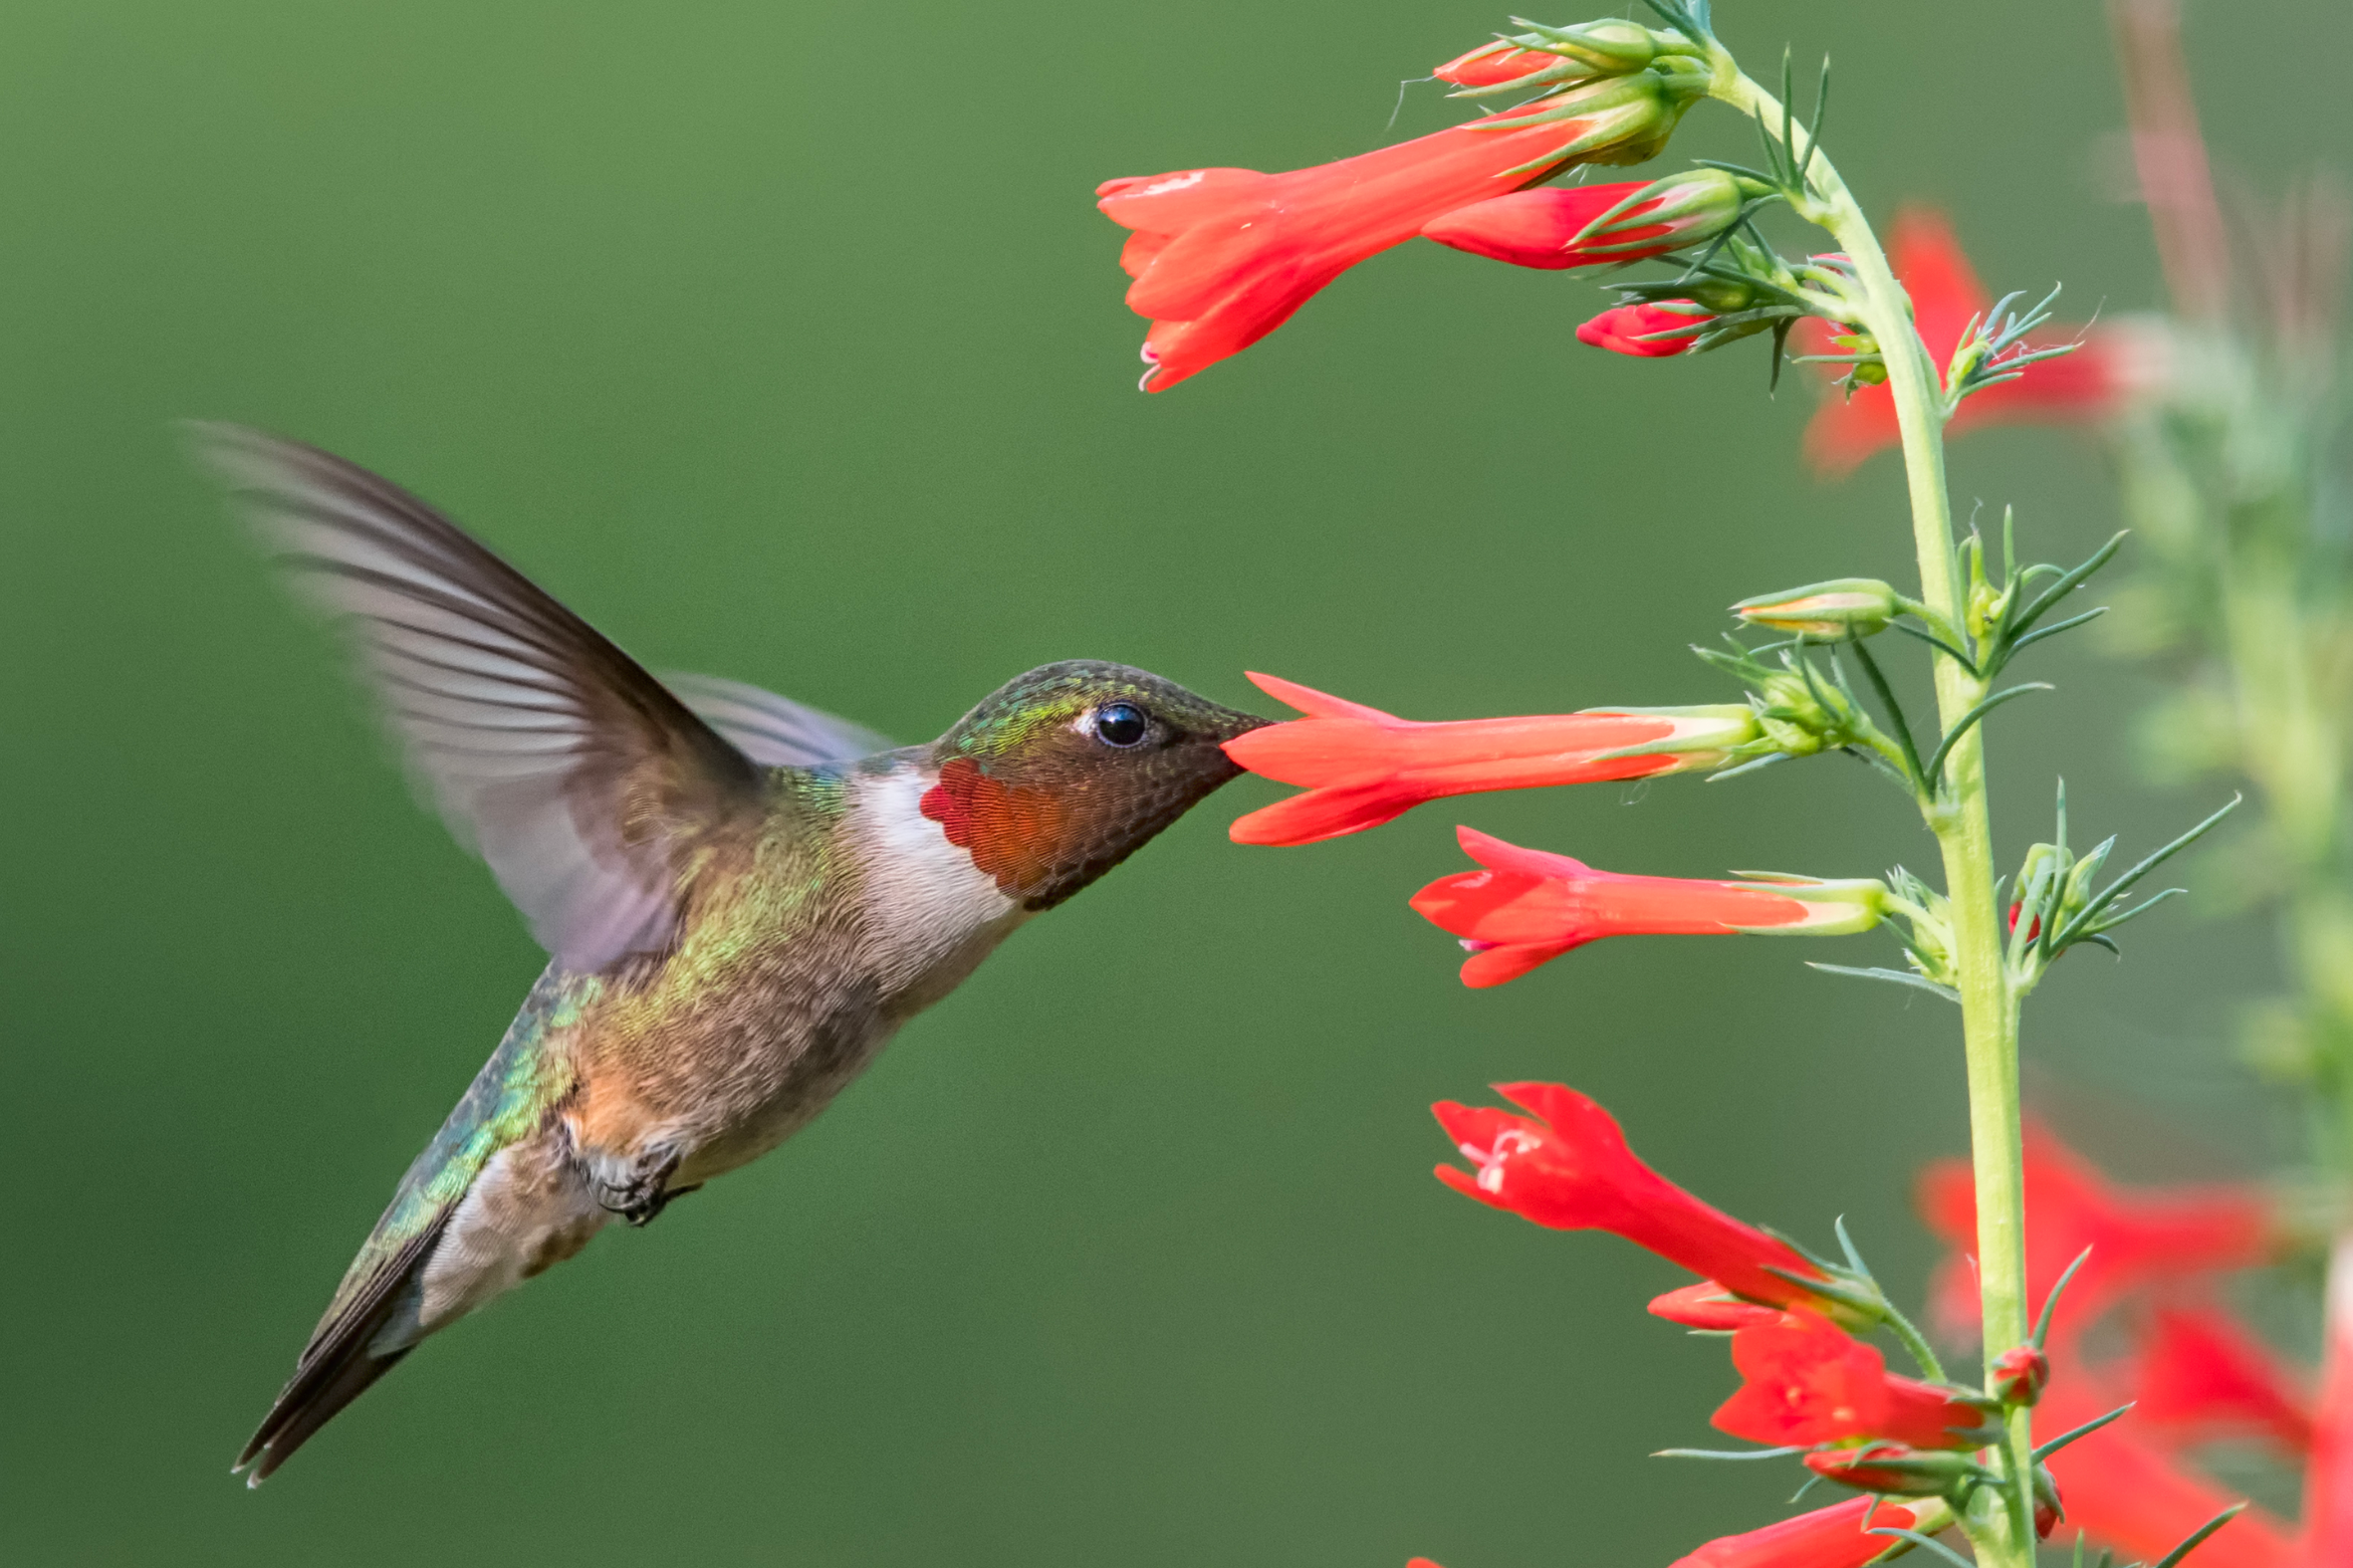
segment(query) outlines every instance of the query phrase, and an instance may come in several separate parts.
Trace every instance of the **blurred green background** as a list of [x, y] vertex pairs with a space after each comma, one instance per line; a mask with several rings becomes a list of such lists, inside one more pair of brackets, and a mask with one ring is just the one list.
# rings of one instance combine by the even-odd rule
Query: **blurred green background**
[[[1725, 1361], [1640, 1310], [1677, 1272], [1604, 1236], [1550, 1234], [1445, 1193], [1427, 1103], [1504, 1077], [1554, 1076], [1601, 1096], [1653, 1162], [1736, 1211], [1823, 1242], [1838, 1213], [1907, 1289], [1929, 1260], [1905, 1206], [1909, 1170], [1962, 1141], [1956, 1020], [1934, 1001], [1812, 974], [1799, 959], [1888, 962], [1888, 943], [1614, 942], [1483, 995], [1403, 898], [1458, 865], [1456, 820], [1622, 869], [1695, 875], [1748, 864], [1848, 876], [1934, 855], [1896, 796], [1837, 759], [1737, 782], [1469, 799], [1307, 851], [1239, 850], [1223, 825], [1276, 790], [1245, 780], [1083, 899], [1025, 933], [782, 1153], [435, 1341], [256, 1495], [225, 1472], [393, 1182], [500, 1033], [541, 959], [488, 878], [413, 804], [323, 634], [291, 609], [175, 450], [173, 418], [238, 418], [329, 445], [436, 498], [650, 664], [735, 674], [920, 738], [1014, 671], [1055, 657], [1118, 657], [1263, 710], [1239, 672], [1262, 667], [1419, 718], [1725, 699], [1688, 653], [1734, 597], [1838, 573], [1911, 574], [1893, 459], [1823, 488], [1796, 461], [1807, 387], [1766, 400], [1762, 350], [1650, 365], [1579, 349], [1568, 332], [1601, 298], [1578, 277], [1518, 273], [1417, 243], [1350, 274], [1261, 347], [1162, 397], [1144, 398], [1097, 180], [1210, 162], [1295, 168], [1385, 141], [1398, 84], [1504, 23], [1472, 4], [1154, 8], [537, 3], [351, 6], [19, 1], [0, 18], [0, 496], [7, 535], [0, 993], [13, 1198], [0, 1213], [0, 1561], [31, 1564], [1354, 1564], [1655, 1563], [1775, 1514], [1786, 1475], [1682, 1471], [1646, 1452], [1706, 1439]], [[2115, 202], [2118, 93], [2096, 4], [1722, 0], [1720, 25], [1753, 66], [1837, 55], [1830, 146], [1867, 203], [1945, 202], [1999, 290], [2064, 278], [2073, 315], [2147, 305], [2156, 278], [2138, 209]], [[2291, 1145], [2218, 1045], [2235, 998], [2268, 983], [2263, 932], [2175, 914], [2062, 971], [2028, 1017], [2037, 1068], [2112, 1119], [2128, 1166], [2138, 1105], [2195, 1117], [2218, 1162]], [[2244, 0], [2192, 15], [2195, 70], [2220, 155], [2243, 169], [2353, 157], [2353, 123], [2309, 72], [2353, 50], [2353, 12], [2307, 0]], [[2078, 816], [2144, 847], [2206, 802], [2142, 790], [2122, 756], [2137, 677], [2070, 646], [2041, 661], [2064, 688], [1995, 722], [2005, 855], [2045, 829], [2050, 775], [2067, 773]], [[2112, 527], [2098, 453], [2068, 435], [1999, 430], [1956, 449], [1960, 501], [2018, 502], [2026, 538], [2072, 560]], [[1703, 107], [1676, 150], [1741, 156], [1743, 128]], [[1427, 83], [1405, 91], [1398, 137], [1455, 115]]]

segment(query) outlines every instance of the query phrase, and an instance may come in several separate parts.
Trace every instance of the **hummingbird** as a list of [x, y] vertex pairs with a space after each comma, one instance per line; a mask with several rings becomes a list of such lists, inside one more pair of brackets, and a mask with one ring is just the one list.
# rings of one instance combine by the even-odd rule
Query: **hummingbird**
[[655, 676], [481, 543], [416, 496], [328, 452], [238, 426], [198, 425], [194, 439], [300, 593], [341, 623], [421, 790], [483, 859], [551, 958], [495, 1051], [398, 1185], [234, 1469], [255, 1485], [427, 1337], [579, 1250], [611, 1221], [643, 1227], [672, 1200], [767, 1153], [818, 1115], [909, 1018], [950, 993], [1019, 925], [1080, 892], [1240, 772], [1221, 744], [1266, 723], [1127, 665], [1081, 659], [1019, 674], [930, 743], [900, 748], [870, 730], [745, 684], [709, 677]]

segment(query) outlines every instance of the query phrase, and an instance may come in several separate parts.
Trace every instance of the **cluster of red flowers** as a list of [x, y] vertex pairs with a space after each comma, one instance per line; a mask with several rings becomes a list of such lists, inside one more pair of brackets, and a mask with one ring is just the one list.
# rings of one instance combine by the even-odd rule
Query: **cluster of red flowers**
[[[2255, 1438], [2288, 1458], [2312, 1458], [2311, 1512], [2303, 1541], [2278, 1517], [2252, 1507], [2198, 1549], [2200, 1568], [2311, 1568], [2353, 1560], [2353, 1521], [2323, 1518], [2330, 1488], [2320, 1483], [2328, 1442], [2317, 1430], [2307, 1380], [2284, 1364], [2221, 1303], [2214, 1288], [2223, 1273], [2270, 1261], [2282, 1244], [2269, 1195], [2247, 1186], [2206, 1186], [2136, 1191], [2119, 1188], [2045, 1129], [2029, 1131], [2024, 1160], [2029, 1291], [2047, 1293], [2080, 1255], [2047, 1345], [2052, 1381], [2038, 1409], [2041, 1430], [2064, 1432], [2134, 1401], [2133, 1419], [2102, 1429], [2050, 1457], [2071, 1521], [2103, 1546], [2155, 1558], [2235, 1499], [2196, 1466], [2190, 1451], [2215, 1438]], [[1919, 1184], [1923, 1219], [1955, 1250], [1935, 1284], [1937, 1317], [1956, 1330], [1976, 1320], [1976, 1287], [1968, 1256], [1976, 1238], [1974, 1186], [1965, 1162], [1931, 1165]], [[2102, 1363], [2086, 1347], [2094, 1329], [2121, 1328], [2128, 1351]]]
[[1549, 1228], [1607, 1230], [1699, 1275], [1699, 1282], [1654, 1299], [1651, 1312], [1689, 1327], [1730, 1332], [1732, 1357], [1743, 1384], [1711, 1417], [1719, 1431], [1764, 1445], [1797, 1450], [1818, 1476], [1879, 1495], [1830, 1506], [1758, 1530], [1708, 1543], [1680, 1561], [1676, 1568], [1859, 1568], [1894, 1544], [1893, 1529], [1932, 1533], [1954, 1522], [1946, 1495], [1976, 1472], [1969, 1453], [2000, 1437], [2000, 1407], [1967, 1390], [1888, 1372], [1882, 1353], [1862, 1338], [1886, 1311], [1869, 1281], [1822, 1264], [1762, 1230], [1725, 1214], [1662, 1177], [1631, 1152], [1616, 1121], [1593, 1100], [1559, 1084], [1499, 1085], [1499, 1093], [1529, 1114], [1443, 1102], [1433, 1111], [1472, 1168], [1439, 1166], [1439, 1179], [1468, 1196]]

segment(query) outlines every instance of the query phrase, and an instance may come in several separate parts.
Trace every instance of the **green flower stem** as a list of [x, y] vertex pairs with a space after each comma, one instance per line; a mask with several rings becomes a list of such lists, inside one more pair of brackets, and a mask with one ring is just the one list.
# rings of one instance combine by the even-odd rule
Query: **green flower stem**
[[[1962, 1003], [1978, 1220], [1983, 1342], [1988, 1360], [2028, 1338], [2018, 1065], [2018, 1003], [2003, 966], [2002, 912], [1997, 901], [1982, 726], [1974, 726], [1952, 746], [1945, 769], [1946, 790], [1922, 797], [1923, 815], [1939, 842], [1948, 893], [1953, 965]], [[1939, 373], [1911, 321], [1910, 307], [1865, 216], [1828, 158], [1816, 150], [1808, 167], [1809, 192], [1791, 207], [1837, 239], [1853, 267], [1866, 323], [1882, 351], [1898, 416], [1909, 489], [1922, 601], [1949, 626], [1967, 626], [1943, 457], [1945, 405]], [[1994, 1467], [2005, 1478], [2001, 1503], [1968, 1508], [1964, 1521], [1981, 1562], [1996, 1568], [2032, 1568], [2035, 1540], [2031, 1519], [2032, 1441], [2026, 1412], [2017, 1410]], [[1719, 52], [1711, 94], [1780, 135], [1783, 107]], [[1948, 732], [1988, 696], [1987, 685], [1949, 657], [1932, 655], [1942, 728]], [[1809, 148], [1801, 125], [1791, 128], [1788, 155], [1803, 160]]]

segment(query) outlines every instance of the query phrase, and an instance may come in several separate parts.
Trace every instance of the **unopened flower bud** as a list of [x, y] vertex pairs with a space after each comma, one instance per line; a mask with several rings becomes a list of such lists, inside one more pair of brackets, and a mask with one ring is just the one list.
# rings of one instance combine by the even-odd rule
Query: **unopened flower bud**
[[2054, 1477], [2046, 1465], [2036, 1464], [2034, 1468], [2034, 1524], [2037, 1538], [2047, 1538], [2064, 1516], [2063, 1503]]
[[1691, 301], [1670, 301], [1657, 304], [1624, 305], [1604, 312], [1577, 327], [1575, 336], [1581, 343], [1636, 357], [1664, 357], [1691, 351], [1697, 337], [1713, 319], [1711, 312]]
[[1992, 1389], [2005, 1405], [2031, 1407], [2037, 1402], [2050, 1377], [2050, 1366], [2047, 1356], [2038, 1348], [2030, 1344], [2016, 1346], [1996, 1358], [1992, 1368]]
[[1524, 82], [1540, 74], [1557, 73], [1550, 80], [1633, 74], [1651, 65], [1664, 47], [1690, 47], [1676, 34], [1660, 35], [1629, 21], [1608, 20], [1567, 28], [1544, 28], [1480, 46], [1435, 69], [1432, 75], [1439, 80], [1472, 90]]
[[1652, 69], [1573, 82], [1554, 94], [1467, 126], [1482, 132], [1510, 131], [1539, 124], [1559, 123], [1569, 139], [1524, 166], [1531, 170], [1569, 158], [1588, 163], [1625, 164], [1644, 162], [1660, 153], [1686, 110], [1707, 92], [1710, 78], [1706, 66], [1686, 57], [1662, 57]]
[[1821, 1450], [1803, 1456], [1803, 1464], [1819, 1476], [1862, 1490], [1905, 1496], [1955, 1495], [1973, 1483], [1982, 1472], [1968, 1454], [1949, 1451], [1924, 1451], [1896, 1443], [1876, 1442], [1857, 1448]]
[[1902, 600], [1888, 583], [1875, 579], [1850, 578], [1829, 580], [1777, 593], [1741, 600], [1731, 610], [1745, 621], [1776, 630], [1823, 639], [1871, 636], [1904, 610]]

